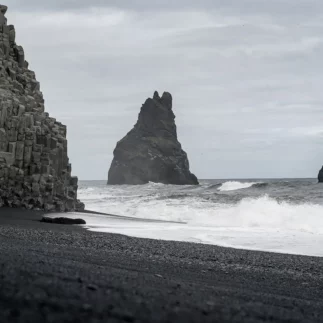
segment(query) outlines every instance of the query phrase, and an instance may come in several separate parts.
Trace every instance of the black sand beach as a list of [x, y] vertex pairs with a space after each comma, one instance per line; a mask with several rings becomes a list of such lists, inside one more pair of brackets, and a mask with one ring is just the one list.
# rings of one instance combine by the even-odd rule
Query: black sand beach
[[79, 227], [40, 223], [41, 212], [32, 212], [0, 208], [0, 322], [220, 322], [323, 322], [323, 258], [308, 257], [229, 249], [215, 246], [132, 238], [118, 235], [89, 232]]

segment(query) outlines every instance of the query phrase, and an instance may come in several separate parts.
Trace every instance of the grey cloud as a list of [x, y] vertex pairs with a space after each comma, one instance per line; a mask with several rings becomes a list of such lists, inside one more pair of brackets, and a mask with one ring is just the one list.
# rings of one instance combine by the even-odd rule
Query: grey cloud
[[[46, 110], [68, 125], [69, 150], [74, 172], [84, 179], [105, 179], [115, 145], [135, 123], [142, 102], [156, 90], [172, 92], [179, 136], [184, 148], [188, 152], [192, 169], [200, 178], [213, 177], [265, 177], [314, 176], [323, 161], [323, 151], [320, 147], [323, 129], [320, 116], [323, 108], [322, 80], [323, 28], [323, 2], [311, 0], [292, 0], [180, 1], [25, 1], [11, 0], [8, 16], [9, 22], [16, 25], [18, 43], [23, 45], [31, 68], [35, 70], [46, 99]], [[94, 6], [100, 6], [101, 10], [89, 10]]]
[[90, 7], [113, 7], [138, 11], [146, 10], [151, 11], [166, 10], [164, 11], [195, 9], [196, 10], [207, 10], [214, 9], [218, 11], [222, 10], [232, 12], [239, 14], [244, 13], [252, 14], [261, 12], [266, 14], [295, 16], [303, 16], [307, 14], [317, 14], [322, 10], [322, 6], [320, 0], [299, 0], [295, 1], [291, 0], [229, 0], [225, 1], [219, 0], [202, 0], [198, 1], [192, 0], [165, 0], [161, 1], [157, 0], [93, 0], [53, 0], [49, 1], [37, 0], [31, 0], [27, 2], [24, 0], [11, 0], [10, 5], [12, 8], [29, 11], [34, 10], [71, 10], [86, 9]]

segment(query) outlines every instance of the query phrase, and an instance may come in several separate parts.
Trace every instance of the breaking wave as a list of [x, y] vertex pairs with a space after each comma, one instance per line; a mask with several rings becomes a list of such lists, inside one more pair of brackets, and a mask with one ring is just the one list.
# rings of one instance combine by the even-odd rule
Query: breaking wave
[[242, 189], [249, 188], [253, 186], [254, 185], [260, 184], [264, 184], [265, 183], [247, 182], [229, 181], [224, 183], [219, 186], [218, 190], [223, 191], [230, 191]]
[[[208, 199], [204, 196], [195, 196], [187, 194], [163, 193], [158, 190], [156, 192], [148, 194], [135, 194], [136, 190], [123, 189], [117, 188], [114, 193], [111, 188], [100, 194], [95, 190], [79, 190], [79, 198], [86, 203], [87, 209], [95, 211], [144, 219], [150, 219], [170, 221], [179, 221], [188, 223], [192, 225], [233, 228], [231, 227], [255, 228], [304, 231], [314, 233], [323, 233], [323, 205], [308, 203], [304, 203], [300, 204], [283, 201], [264, 195], [257, 197], [247, 197], [230, 203], [225, 203], [221, 200]], [[234, 182], [226, 182], [226, 190], [241, 189], [244, 183]], [[256, 183], [248, 183], [249, 188]]]
[[[142, 186], [108, 186], [104, 184], [96, 186], [81, 185], [79, 191], [79, 198], [85, 203], [88, 210], [112, 214], [120, 215], [122, 220], [112, 220], [104, 215], [93, 215], [86, 219], [89, 230], [118, 233], [138, 237], [158, 239], [188, 241], [251, 249], [274, 251], [323, 256], [323, 221], [322, 188], [314, 179], [307, 182], [296, 181], [292, 182], [284, 181], [259, 182], [251, 181], [202, 182], [201, 186], [183, 186], [167, 185], [150, 183]], [[153, 222], [154, 220], [165, 221], [165, 223]], [[128, 217], [137, 219], [132, 222]]]

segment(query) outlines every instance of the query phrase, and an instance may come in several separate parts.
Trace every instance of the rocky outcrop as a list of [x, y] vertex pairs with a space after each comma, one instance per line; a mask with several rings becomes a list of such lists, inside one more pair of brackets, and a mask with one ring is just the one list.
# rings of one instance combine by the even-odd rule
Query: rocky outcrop
[[62, 124], [45, 112], [43, 95], [40, 90], [40, 85], [35, 76], [34, 72], [28, 69], [28, 64], [26, 60], [23, 47], [17, 45], [15, 41], [16, 32], [14, 26], [8, 25], [5, 15], [7, 7], [0, 4], [0, 206], [20, 207], [62, 211], [80, 210], [84, 209], [84, 205], [77, 200], [78, 178], [71, 176], [71, 165], [68, 158], [67, 151], [66, 126]]
[[161, 97], [155, 91], [153, 98], [148, 98], [142, 107], [136, 125], [122, 140], [118, 142], [114, 152], [114, 158], [111, 165], [108, 176], [108, 184], [144, 184], [150, 182], [184, 185], [187, 184], [198, 184], [197, 178], [189, 170], [189, 162], [186, 154], [182, 149], [181, 145], [177, 139], [177, 132], [175, 122], [175, 116], [172, 109], [172, 97], [170, 93], [165, 92]]
[[318, 181], [319, 183], [323, 183], [323, 165], [321, 169], [319, 172], [318, 177]]

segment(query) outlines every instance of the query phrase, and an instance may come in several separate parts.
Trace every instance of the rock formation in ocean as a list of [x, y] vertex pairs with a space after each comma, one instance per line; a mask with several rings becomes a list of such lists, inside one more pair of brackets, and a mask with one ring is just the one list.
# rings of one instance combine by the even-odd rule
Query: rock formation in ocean
[[34, 72], [28, 69], [28, 63], [25, 59], [24, 49], [15, 42], [16, 31], [13, 25], [7, 25], [5, 14], [7, 10], [6, 6], [0, 4], [0, 206], [23, 207], [30, 209], [40, 209], [62, 211], [80, 210], [84, 208], [84, 204], [77, 200], [78, 177], [71, 177], [71, 165], [68, 158], [67, 151], [66, 126], [62, 124], [45, 112], [43, 95], [40, 90], [40, 85], [35, 76]]
[[177, 139], [177, 132], [175, 122], [175, 116], [172, 109], [172, 98], [171, 94], [166, 92], [160, 97], [157, 91], [152, 98], [148, 98], [143, 105], [139, 114], [138, 120], [134, 127], [122, 140], [118, 142], [114, 152], [114, 158], [111, 165], [108, 176], [108, 184], [144, 184], [150, 182], [184, 185], [189, 184], [199, 184], [196, 176], [190, 172], [187, 155], [182, 149], [181, 145]]
[[319, 183], [323, 183], [323, 165], [321, 169], [319, 172], [318, 177], [318, 181]]

